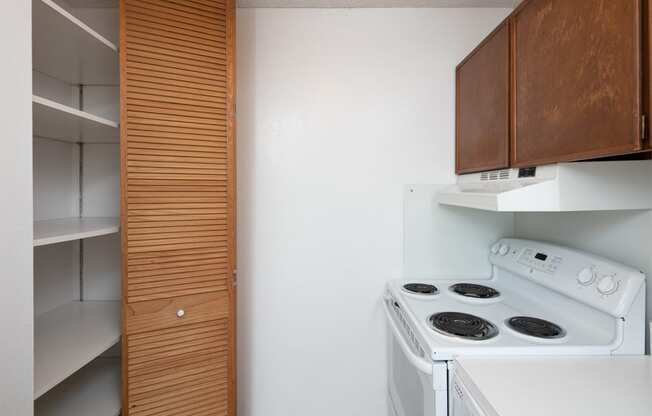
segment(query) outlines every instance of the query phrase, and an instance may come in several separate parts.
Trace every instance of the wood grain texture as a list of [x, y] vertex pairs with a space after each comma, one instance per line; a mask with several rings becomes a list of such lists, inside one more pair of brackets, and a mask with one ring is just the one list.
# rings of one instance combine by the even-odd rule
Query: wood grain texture
[[514, 61], [512, 95], [513, 103], [511, 161], [513, 166], [520, 167], [563, 161], [587, 159], [641, 150], [640, 120], [641, 114], [641, 0], [596, 0], [576, 1], [554, 0], [527, 0], [514, 13], [513, 47]]
[[509, 129], [510, 103], [509, 96], [510, 74], [510, 24], [508, 19], [501, 24], [456, 68], [456, 173], [460, 174], [509, 167]]
[[189, 323], [180, 328], [150, 330], [132, 335], [128, 335], [128, 349], [125, 354], [130, 357], [127, 366], [127, 374], [129, 389], [129, 416], [176, 415], [226, 415], [228, 408], [228, 367], [230, 350], [228, 341], [230, 334], [228, 318], [218, 320]]
[[[184, 296], [177, 296], [173, 298], [142, 302], [137, 302], [127, 305], [127, 323], [126, 332], [127, 336], [164, 329], [182, 328], [194, 323], [224, 319], [229, 318], [229, 306], [227, 290], [222, 291]], [[180, 309], [186, 313], [180, 318], [177, 314]]]
[[643, 21], [642, 26], [642, 40], [641, 44], [642, 52], [642, 83], [643, 87], [642, 92], [642, 110], [647, 118], [647, 124], [642, 141], [642, 149], [649, 152], [644, 155], [649, 159], [651, 155], [649, 151], [652, 147], [650, 137], [651, 130], [649, 126], [650, 122], [650, 116], [652, 109], [652, 8], [650, 4], [650, 0], [643, 0], [641, 3], [641, 12]]
[[235, 415], [235, 221], [234, 24], [234, 0], [120, 0], [120, 13], [122, 216], [123, 271], [123, 414], [127, 416]]

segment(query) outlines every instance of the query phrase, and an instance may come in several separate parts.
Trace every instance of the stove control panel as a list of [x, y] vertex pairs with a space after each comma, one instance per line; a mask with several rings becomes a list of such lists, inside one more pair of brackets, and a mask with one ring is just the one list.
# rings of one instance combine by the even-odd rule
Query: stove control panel
[[[489, 258], [492, 264], [499, 269], [503, 269], [556, 291], [617, 317], [624, 317], [641, 290], [645, 290], [645, 276], [639, 271], [625, 265], [581, 251], [536, 241], [516, 239], [502, 239], [490, 248]], [[504, 255], [499, 248], [509, 247]]]
[[609, 269], [603, 270], [599, 267], [594, 265], [590, 267], [586, 267], [579, 271], [576, 279], [579, 285], [586, 287], [593, 287], [600, 295], [607, 296], [614, 295], [619, 289], [622, 281], [617, 272], [614, 272]]
[[553, 255], [531, 248], [524, 248], [522, 251], [518, 259], [518, 263], [549, 274], [554, 274], [561, 265], [563, 261], [562, 257]]

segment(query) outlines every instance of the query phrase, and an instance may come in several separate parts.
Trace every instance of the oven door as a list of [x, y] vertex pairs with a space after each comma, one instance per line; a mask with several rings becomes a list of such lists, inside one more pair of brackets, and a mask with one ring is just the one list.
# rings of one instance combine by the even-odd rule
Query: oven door
[[389, 328], [388, 344], [389, 364], [388, 379], [390, 400], [396, 416], [448, 416], [448, 374], [446, 362], [433, 362], [428, 360], [413, 335], [408, 335], [412, 332], [407, 324], [400, 306], [390, 299], [384, 302]]

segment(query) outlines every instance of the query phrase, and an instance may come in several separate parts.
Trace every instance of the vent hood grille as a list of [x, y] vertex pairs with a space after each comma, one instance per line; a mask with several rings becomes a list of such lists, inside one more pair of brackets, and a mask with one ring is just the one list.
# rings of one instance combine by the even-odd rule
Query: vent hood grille
[[492, 171], [486, 172], [482, 172], [480, 178], [481, 181], [488, 181], [505, 180], [510, 178], [510, 170], [508, 169], [504, 169], [502, 170]]

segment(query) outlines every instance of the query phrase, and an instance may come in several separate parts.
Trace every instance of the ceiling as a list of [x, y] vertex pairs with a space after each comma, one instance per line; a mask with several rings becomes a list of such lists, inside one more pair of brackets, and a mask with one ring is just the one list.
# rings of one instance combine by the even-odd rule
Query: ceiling
[[118, 0], [65, 0], [65, 4], [66, 3], [73, 8], [116, 8], [119, 4]]
[[238, 0], [238, 7], [245, 8], [374, 8], [391, 7], [395, 8], [399, 7], [403, 8], [422, 7], [444, 7], [446, 8], [461, 7], [513, 8], [522, 0]]
[[[237, 0], [238, 7], [245, 8], [380, 8], [384, 7], [401, 8], [426, 7], [443, 7], [447, 8], [460, 7], [485, 7], [492, 8], [496, 7], [511, 8], [515, 7], [522, 0]], [[118, 6], [118, 0], [65, 0], [73, 8], [83, 7], [84, 8], [101, 8], [108, 7], [113, 8]]]
[[116, 8], [120, 5], [118, 0], [64, 0], [67, 4], [73, 8]]

